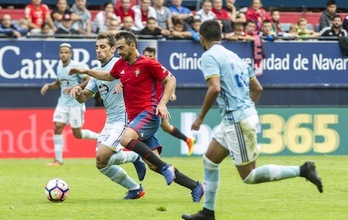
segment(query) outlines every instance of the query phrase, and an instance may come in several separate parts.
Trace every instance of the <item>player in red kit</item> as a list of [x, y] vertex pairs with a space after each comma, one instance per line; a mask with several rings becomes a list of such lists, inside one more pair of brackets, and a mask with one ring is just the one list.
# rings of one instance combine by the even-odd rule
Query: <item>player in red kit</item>
[[[115, 35], [117, 52], [122, 59], [117, 61], [110, 73], [103, 71], [74, 68], [69, 72], [74, 73], [86, 74], [101, 80], [111, 81], [119, 78], [123, 86], [123, 94], [129, 123], [122, 136], [120, 141], [121, 145], [141, 155], [143, 159], [150, 163], [150, 168], [161, 174], [165, 177], [167, 184], [170, 185], [173, 181], [187, 188], [191, 189], [192, 198], [194, 202], [199, 202], [204, 193], [202, 184], [189, 178], [171, 165], [161, 160], [159, 156], [161, 149], [161, 145], [155, 136], [161, 122], [161, 118], [166, 119], [171, 117], [166, 105], [174, 91], [176, 82], [174, 78], [167, 69], [162, 66], [157, 60], [140, 55], [137, 49], [137, 41], [134, 35], [129, 32], [121, 32]], [[161, 100], [157, 102], [156, 95], [156, 81], [161, 81], [164, 86], [164, 91]]]

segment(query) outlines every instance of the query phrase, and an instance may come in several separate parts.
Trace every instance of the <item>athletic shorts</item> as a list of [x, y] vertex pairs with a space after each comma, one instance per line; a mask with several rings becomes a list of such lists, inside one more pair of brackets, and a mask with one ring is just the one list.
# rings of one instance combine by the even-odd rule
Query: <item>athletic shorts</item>
[[160, 143], [156, 137], [156, 133], [159, 127], [161, 122], [161, 118], [157, 115], [154, 114], [147, 111], [143, 111], [145, 112], [140, 113], [137, 117], [130, 122], [128, 126], [137, 132], [139, 136], [141, 141], [148, 145], [149, 148], [152, 149], [158, 148], [159, 152], [161, 152], [162, 145]]
[[58, 105], [55, 109], [53, 117], [53, 122], [58, 122], [63, 123], [67, 125], [69, 123], [72, 128], [81, 128], [84, 122], [84, 114], [86, 110], [85, 105], [82, 105], [78, 107], [68, 107], [60, 106]]
[[118, 123], [110, 124], [106, 124], [102, 130], [98, 138], [97, 143], [97, 149], [100, 144], [110, 148], [112, 150], [116, 152], [118, 152], [123, 149], [123, 147], [120, 143], [120, 140], [124, 131], [126, 126], [125, 123], [120, 122]]
[[257, 144], [257, 129], [259, 125], [259, 119], [257, 113], [244, 119], [239, 122], [234, 124], [230, 124], [222, 122], [218, 125], [212, 138], [216, 141], [229, 151], [235, 165], [239, 166], [248, 164], [253, 161], [257, 158], [261, 151], [261, 147]]

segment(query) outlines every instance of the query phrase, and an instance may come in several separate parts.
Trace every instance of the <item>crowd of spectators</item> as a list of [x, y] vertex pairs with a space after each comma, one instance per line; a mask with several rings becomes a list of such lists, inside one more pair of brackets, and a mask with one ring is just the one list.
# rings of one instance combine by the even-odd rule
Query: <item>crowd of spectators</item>
[[224, 39], [235, 41], [254, 41], [258, 37], [264, 41], [287, 40], [302, 40], [325, 39], [323, 37], [329, 37], [326, 39], [335, 39], [342, 36], [347, 36], [348, 24], [348, 17], [343, 18], [336, 12], [337, 6], [335, 0], [328, 0], [326, 8], [322, 13], [318, 22], [319, 29], [315, 31], [312, 25], [308, 25], [306, 19], [302, 18], [290, 25], [286, 29], [282, 28], [282, 22], [279, 10], [268, 11], [263, 8], [261, 0], [250, 0], [250, 7], [236, 8], [236, 0], [200, 0], [201, 8], [195, 11], [183, 6], [183, 0], [173, 0], [167, 5], [168, 1], [162, 0], [140, 0], [138, 5], [130, 0], [120, 0], [119, 8], [112, 1], [105, 3], [100, 11], [92, 19], [92, 14], [86, 6], [86, 0], [75, 0], [73, 5], [68, 5], [67, 0], [57, 0], [55, 7], [50, 8], [41, 0], [32, 0], [24, 9], [23, 19], [13, 21], [10, 14], [1, 14], [0, 32], [2, 36], [14, 38], [27, 37], [90, 36], [94, 36], [102, 32], [109, 32], [116, 33], [120, 31], [130, 31], [142, 38], [162, 38], [191, 39], [199, 42], [199, 35], [198, 31], [201, 23], [210, 19], [214, 19], [220, 21]]

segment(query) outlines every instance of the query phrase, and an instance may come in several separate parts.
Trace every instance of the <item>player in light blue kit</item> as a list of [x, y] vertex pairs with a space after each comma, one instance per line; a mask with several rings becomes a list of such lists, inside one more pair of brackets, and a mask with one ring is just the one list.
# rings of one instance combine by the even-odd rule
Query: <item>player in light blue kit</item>
[[[137, 199], [145, 195], [145, 192], [142, 186], [129, 177], [124, 169], [117, 165], [129, 162], [133, 162], [138, 174], [138, 177], [141, 182], [144, 178], [146, 173], [146, 168], [145, 164], [138, 154], [132, 151], [122, 151], [123, 148], [119, 142], [125, 128], [128, 123], [126, 113], [124, 101], [122, 93], [116, 93], [115, 88], [119, 81], [120, 80], [106, 81], [102, 81], [91, 77], [86, 87], [83, 89], [79, 86], [74, 87], [71, 91], [71, 96], [76, 98], [78, 102], [83, 103], [92, 97], [95, 93], [99, 92], [106, 110], [107, 117], [105, 125], [98, 139], [97, 145], [96, 166], [100, 172], [108, 177], [108, 178], [126, 188], [129, 190], [124, 199]], [[96, 47], [97, 59], [101, 62], [101, 66], [100, 70], [106, 71], [110, 71], [118, 59], [114, 57], [116, 41], [113, 34], [103, 34], [98, 35], [96, 43]]]
[[299, 176], [305, 178], [317, 186], [319, 192], [323, 192], [323, 188], [321, 180], [316, 171], [315, 166], [313, 161], [308, 161], [301, 166], [293, 166], [265, 165], [260, 167], [256, 167], [256, 160], [261, 150], [258, 145], [256, 132], [259, 125], [259, 121], [257, 112], [254, 103], [257, 103], [262, 91], [262, 87], [256, 78], [254, 73], [249, 65], [244, 62], [234, 53], [221, 45], [221, 29], [219, 23], [213, 19], [203, 22], [200, 28], [200, 41], [205, 51], [202, 56], [202, 71], [208, 86], [208, 89], [202, 106], [197, 118], [192, 125], [192, 130], [198, 130], [210, 108], [217, 101], [220, 110], [221, 118], [221, 122], [218, 126], [206, 153], [203, 157], [205, 194], [203, 209], [197, 213], [191, 215], [185, 214], [181, 218], [188, 220], [215, 220], [215, 213], [216, 199], [219, 182], [219, 164], [230, 154], [240, 176], [245, 184], [254, 184], [280, 180]]
[[53, 82], [49, 84], [45, 84], [41, 89], [41, 94], [45, 95], [49, 89], [60, 89], [61, 93], [53, 115], [54, 129], [54, 142], [55, 160], [47, 165], [51, 166], [62, 165], [63, 163], [63, 155], [64, 139], [62, 133], [66, 124], [70, 123], [74, 137], [81, 139], [92, 139], [96, 140], [98, 138], [99, 134], [90, 130], [82, 128], [84, 121], [85, 104], [78, 103], [74, 98], [70, 96], [70, 92], [73, 87], [77, 85], [83, 88], [87, 85], [89, 77], [81, 75], [69, 75], [69, 70], [74, 67], [80, 67], [81, 65], [71, 59], [72, 55], [72, 48], [70, 44], [66, 43], [62, 43], [60, 46], [59, 53], [60, 61], [57, 68], [57, 79]]

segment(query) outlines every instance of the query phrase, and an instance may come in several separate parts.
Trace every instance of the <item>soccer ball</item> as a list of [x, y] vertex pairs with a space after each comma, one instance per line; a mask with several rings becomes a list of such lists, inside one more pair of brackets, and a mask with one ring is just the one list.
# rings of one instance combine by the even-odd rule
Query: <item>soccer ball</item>
[[62, 202], [68, 197], [69, 193], [69, 187], [65, 181], [61, 179], [57, 178], [51, 180], [46, 184], [45, 189], [45, 194], [48, 200], [52, 202]]

